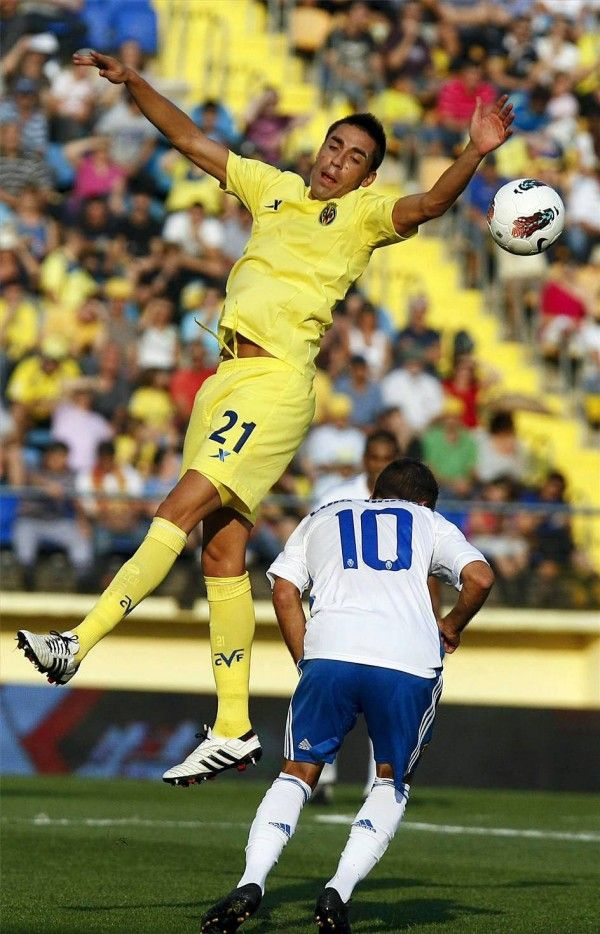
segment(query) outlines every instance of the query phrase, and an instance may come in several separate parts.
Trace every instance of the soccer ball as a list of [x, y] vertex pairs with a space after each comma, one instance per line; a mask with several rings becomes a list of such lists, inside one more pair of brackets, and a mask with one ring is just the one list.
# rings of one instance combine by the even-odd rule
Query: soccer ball
[[564, 204], [556, 191], [542, 182], [528, 177], [512, 181], [502, 186], [494, 196], [487, 213], [487, 221], [493, 239], [502, 248], [510, 253], [520, 255], [529, 255], [542, 252], [555, 242], [562, 232], [564, 226], [565, 214]]

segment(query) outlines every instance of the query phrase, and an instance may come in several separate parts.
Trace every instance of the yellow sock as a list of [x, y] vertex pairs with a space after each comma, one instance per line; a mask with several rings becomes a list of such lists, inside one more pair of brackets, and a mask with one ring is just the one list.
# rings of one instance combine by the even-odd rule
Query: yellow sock
[[212, 664], [217, 693], [218, 707], [214, 730], [217, 735], [227, 737], [240, 737], [251, 728], [248, 712], [250, 660], [255, 627], [255, 618], [249, 576], [246, 572], [241, 577], [223, 578], [205, 577], [210, 613], [210, 635]]
[[164, 518], [154, 518], [146, 537], [131, 559], [122, 566], [90, 612], [73, 632], [79, 637], [80, 648], [77, 654], [77, 661], [83, 659], [89, 650], [109, 632], [140, 602], [162, 582], [186, 544], [187, 534]]

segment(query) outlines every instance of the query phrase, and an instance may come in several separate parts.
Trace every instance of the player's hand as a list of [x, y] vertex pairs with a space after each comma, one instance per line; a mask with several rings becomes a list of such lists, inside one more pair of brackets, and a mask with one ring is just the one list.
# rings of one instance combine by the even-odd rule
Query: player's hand
[[441, 635], [441, 639], [445, 654], [451, 654], [457, 650], [460, 644], [461, 638], [460, 632], [457, 632], [455, 628], [450, 624], [447, 618], [443, 618], [438, 621], [438, 625]]
[[73, 64], [83, 66], [94, 66], [98, 68], [100, 76], [107, 78], [112, 84], [120, 84], [125, 82], [130, 75], [130, 71], [128, 67], [119, 62], [116, 58], [102, 54], [92, 49], [81, 49], [74, 53], [73, 58]]
[[485, 106], [478, 96], [475, 110], [472, 117], [470, 127], [470, 139], [482, 157], [483, 156], [499, 147], [503, 143], [512, 135], [511, 125], [514, 119], [512, 104], [508, 103], [508, 95], [503, 95], [492, 105]]

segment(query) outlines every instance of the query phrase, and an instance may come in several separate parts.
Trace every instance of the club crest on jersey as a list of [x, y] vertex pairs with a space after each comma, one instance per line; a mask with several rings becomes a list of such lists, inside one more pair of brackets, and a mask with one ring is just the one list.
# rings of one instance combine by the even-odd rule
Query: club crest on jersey
[[324, 226], [330, 225], [335, 219], [337, 215], [337, 206], [332, 202], [328, 202], [321, 212], [319, 216], [319, 223]]

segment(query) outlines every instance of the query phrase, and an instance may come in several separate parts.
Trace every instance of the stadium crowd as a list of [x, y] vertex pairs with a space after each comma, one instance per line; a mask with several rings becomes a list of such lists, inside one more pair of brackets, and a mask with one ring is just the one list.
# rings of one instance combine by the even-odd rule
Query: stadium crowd
[[[72, 51], [85, 44], [114, 52], [150, 77], [157, 46], [156, 14], [150, 3], [1, 0], [3, 38], [0, 65], [0, 384], [2, 513], [0, 547], [13, 549], [17, 584], [39, 587], [39, 550], [66, 551], [73, 576], [68, 585], [96, 591], [113, 571], [115, 557], [131, 553], [143, 538], [156, 506], [177, 480], [183, 435], [196, 392], [218, 365], [219, 349], [215, 334], [227, 274], [245, 249], [251, 218], [241, 204], [171, 149], [128, 97], [87, 69], [70, 64]], [[594, 429], [600, 426], [600, 154], [599, 4], [593, 0], [506, 0], [502, 3], [443, 0], [298, 0], [287, 13], [327, 18], [322, 46], [309, 49], [297, 29], [294, 40], [326, 102], [336, 99], [377, 114], [387, 130], [392, 164], [408, 186], [418, 181], [425, 159], [450, 157], [461, 146], [477, 95], [486, 101], [509, 92], [516, 110], [515, 137], [476, 174], [452, 219], [467, 285], [498, 287], [507, 329], [515, 339], [533, 338], [549, 368], [568, 363], [568, 384], [579, 392], [582, 415]], [[399, 329], [385, 307], [375, 307], [358, 285], [338, 307], [318, 360], [316, 421], [304, 445], [263, 509], [250, 546], [257, 568], [271, 563], [299, 519], [343, 482], [369, 470], [365, 441], [373, 432], [390, 457], [398, 453], [421, 457], [434, 470], [441, 486], [444, 511], [490, 559], [497, 573], [499, 598], [512, 604], [589, 606], [600, 604], [600, 580], [572, 534], [567, 479], [519, 437], [496, 374], [483, 368], [472, 336], [466, 330], [446, 335], [429, 326], [427, 292], [406, 295], [405, 322]], [[567, 206], [566, 233], [550, 253], [525, 259], [492, 250], [484, 219], [490, 199], [506, 179], [531, 174], [558, 188]], [[241, 153], [309, 176], [312, 155], [300, 144], [303, 119], [282, 113], [276, 88], [266, 87], [237, 120], [223, 101], [199, 100], [191, 115], [207, 134]], [[200, 577], [193, 570], [198, 539], [191, 538], [186, 554], [190, 570], [178, 592], [182, 599], [194, 594]]]

